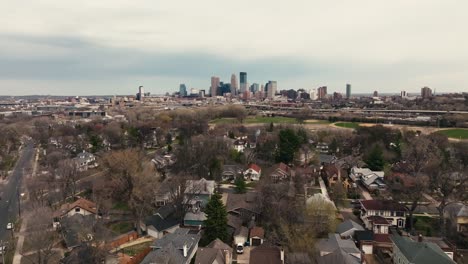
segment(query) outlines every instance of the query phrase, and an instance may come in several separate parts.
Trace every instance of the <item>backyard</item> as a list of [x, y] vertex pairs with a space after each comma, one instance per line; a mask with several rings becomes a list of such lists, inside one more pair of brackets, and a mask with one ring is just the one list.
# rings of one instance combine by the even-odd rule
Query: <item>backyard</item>
[[450, 138], [457, 139], [468, 139], [468, 129], [447, 129], [445, 130], [441, 130], [436, 133], [438, 133], [443, 134]]

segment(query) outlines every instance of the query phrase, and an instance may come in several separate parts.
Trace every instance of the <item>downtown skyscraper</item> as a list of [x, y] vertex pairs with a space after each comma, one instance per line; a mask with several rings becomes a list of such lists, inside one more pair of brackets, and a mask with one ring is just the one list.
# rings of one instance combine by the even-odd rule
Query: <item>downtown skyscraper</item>
[[349, 99], [350, 99], [351, 95], [351, 84], [346, 84], [346, 98]]
[[211, 83], [210, 92], [212, 97], [218, 96], [217, 95], [218, 88], [220, 85], [220, 78], [215, 76], [212, 76], [211, 79]]
[[248, 87], [247, 80], [247, 73], [245, 72], [240, 72], [240, 93], [242, 93], [246, 91]]
[[180, 84], [179, 89], [179, 93], [181, 97], [183, 97], [187, 96], [187, 89], [185, 84]]
[[237, 78], [235, 74], [232, 74], [231, 77], [231, 94], [233, 95], [237, 95], [238, 93], [238, 87], [239, 89], [238, 85]]

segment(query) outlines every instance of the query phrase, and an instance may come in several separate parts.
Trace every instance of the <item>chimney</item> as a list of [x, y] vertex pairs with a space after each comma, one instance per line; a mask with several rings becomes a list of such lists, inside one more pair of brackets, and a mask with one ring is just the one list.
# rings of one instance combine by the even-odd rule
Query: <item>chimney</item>
[[282, 263], [284, 264], [285, 260], [284, 259], [284, 252], [283, 248], [280, 248], [280, 258]]
[[184, 244], [183, 247], [183, 254], [184, 258], [186, 258], [188, 254], [188, 249], [186, 244]]
[[229, 251], [227, 250], [222, 250], [224, 251], [225, 263], [225, 264], [229, 264], [231, 263], [230, 260]]
[[419, 234], [418, 237], [418, 242], [423, 242], [423, 238], [422, 234]]

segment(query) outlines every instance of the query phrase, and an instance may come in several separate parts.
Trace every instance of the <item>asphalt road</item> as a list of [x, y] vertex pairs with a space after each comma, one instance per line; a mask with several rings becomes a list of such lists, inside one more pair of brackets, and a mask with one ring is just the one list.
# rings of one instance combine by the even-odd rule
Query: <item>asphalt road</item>
[[6, 229], [7, 223], [16, 221], [14, 220], [18, 218], [18, 198], [23, 174], [30, 169], [32, 165], [32, 161], [34, 157], [34, 146], [32, 142], [30, 142], [25, 144], [15, 167], [13, 171], [7, 184], [3, 186], [0, 186], [0, 194], [1, 198], [0, 203], [0, 240], [6, 241], [10, 239], [12, 235], [11, 231]]

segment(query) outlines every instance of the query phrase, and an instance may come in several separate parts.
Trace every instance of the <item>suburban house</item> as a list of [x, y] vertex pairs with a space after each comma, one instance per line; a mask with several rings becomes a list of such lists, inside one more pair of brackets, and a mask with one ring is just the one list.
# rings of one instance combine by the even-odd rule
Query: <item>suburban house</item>
[[167, 205], [157, 209], [157, 211], [152, 215], [148, 217], [142, 222], [140, 224], [141, 229], [145, 232], [150, 236], [159, 239], [170, 233], [174, 233], [179, 228], [180, 222], [178, 218], [174, 216], [175, 211], [175, 207], [171, 205]]
[[384, 181], [384, 178], [379, 176], [376, 174], [368, 174], [370, 175], [363, 176], [361, 177], [361, 181], [366, 188], [370, 191], [377, 190], [385, 190], [387, 186]]
[[378, 177], [383, 179], [384, 177], [384, 172], [382, 171], [373, 171], [368, 168], [364, 168], [352, 167], [349, 176], [352, 180], [356, 182], [356, 181], [365, 179], [369, 179], [374, 175]]
[[316, 150], [320, 153], [327, 154], [329, 153], [329, 147], [327, 143], [323, 142], [318, 142], [316, 146]]
[[[407, 212], [407, 208], [403, 205], [397, 202], [389, 200], [362, 200], [361, 203], [361, 218], [365, 224], [365, 227], [372, 230], [374, 221], [378, 220], [371, 216], [380, 216], [384, 218], [388, 221], [391, 226], [395, 226], [401, 228], [405, 227], [406, 216]], [[377, 222], [383, 223], [381, 220]]]
[[244, 139], [238, 139], [234, 141], [233, 146], [236, 151], [240, 152], [244, 152], [244, 149], [249, 145], [247, 141]]
[[338, 161], [337, 157], [334, 155], [324, 154], [320, 153], [322, 154], [319, 154], [319, 161], [321, 165], [326, 165], [333, 164]]
[[254, 192], [247, 192], [249, 193], [241, 194], [229, 193], [227, 196], [226, 205], [226, 209], [229, 214], [239, 217], [243, 222], [247, 222], [258, 217], [260, 213], [260, 209], [257, 201], [258, 197], [258, 193]]
[[352, 238], [354, 235], [355, 231], [361, 231], [365, 229], [362, 226], [350, 219], [347, 220], [339, 224], [336, 229], [336, 233], [338, 233], [339, 234], [341, 238], [345, 239]]
[[271, 178], [273, 182], [277, 182], [289, 179], [290, 175], [291, 177], [291, 172], [289, 167], [285, 164], [284, 163], [280, 163], [274, 166], [274, 170], [270, 175]]
[[468, 206], [461, 203], [455, 203], [447, 206], [444, 212], [444, 217], [450, 219], [450, 222], [457, 232], [468, 232]]
[[175, 231], [174, 233], [168, 234], [160, 239], [155, 240], [150, 247], [153, 250], [143, 259], [142, 264], [158, 264], [175, 263], [186, 264], [190, 263], [198, 249], [198, 243], [200, 239], [200, 235], [197, 230], [181, 228]]
[[215, 181], [209, 180], [203, 178], [199, 180], [186, 180], [186, 186], [184, 194], [184, 203], [190, 207], [199, 207], [204, 208], [213, 194], [214, 194], [216, 184]]
[[243, 171], [240, 166], [236, 165], [225, 165], [223, 166], [222, 179], [223, 181], [232, 180], [236, 179], [239, 175], [241, 175]]
[[204, 222], [206, 219], [207, 221], [207, 217], [205, 213], [198, 210], [199, 211], [192, 211], [186, 212], [185, 216], [184, 217], [184, 226], [193, 227], [202, 227], [205, 225]]
[[166, 167], [174, 164], [176, 160], [175, 159], [175, 155], [170, 154], [166, 155], [163, 155], [157, 154], [151, 161], [154, 163], [157, 169], [162, 169], [166, 168]]
[[344, 263], [345, 264], [356, 264], [361, 263], [361, 252], [355, 245], [354, 241], [341, 239], [341, 237], [337, 234], [329, 234], [329, 237], [325, 239], [320, 239], [316, 245], [316, 248], [318, 252], [317, 257], [317, 263], [322, 264]]
[[373, 231], [375, 235], [376, 234], [388, 234], [389, 232], [389, 228], [391, 225], [390, 221], [383, 217], [383, 216], [376, 215], [372, 215], [363, 219], [364, 224], [368, 229]]
[[84, 151], [80, 153], [79, 153], [75, 159], [76, 162], [80, 171], [85, 171], [89, 169], [90, 168], [94, 168], [98, 166], [98, 165], [96, 161], [96, 157], [92, 154], [88, 152]]
[[205, 247], [199, 247], [196, 253], [195, 264], [231, 264], [233, 259], [233, 249], [229, 246], [217, 238]]
[[284, 250], [279, 248], [280, 247], [263, 245], [254, 248], [251, 250], [250, 255], [249, 263], [262, 264], [284, 264], [285, 262], [285, 257]]
[[420, 235], [418, 236], [411, 236], [412, 241], [424, 242], [428, 242], [436, 244], [449, 258], [453, 260], [456, 250], [456, 246], [450, 242], [446, 239], [441, 237], [429, 237]]
[[165, 179], [167, 180], [164, 180], [155, 194], [155, 202], [156, 206], [161, 207], [159, 206], [164, 206], [172, 202], [174, 196], [180, 194], [180, 186], [173, 186], [175, 185], [170, 182], [170, 179]]
[[252, 246], [257, 246], [262, 245], [265, 237], [265, 232], [263, 228], [261, 227], [254, 227], [250, 230], [249, 234], [250, 244]]
[[328, 185], [331, 186], [338, 182], [341, 182], [341, 172], [339, 168], [334, 164], [331, 164], [323, 166], [322, 170], [322, 174], [324, 177], [327, 182], [328, 180]]
[[256, 181], [260, 180], [261, 174], [261, 169], [258, 165], [254, 164], [250, 164], [248, 168], [244, 173], [244, 178], [247, 180]]
[[89, 215], [93, 215], [93, 217], [97, 217], [98, 213], [97, 207], [95, 203], [83, 198], [79, 198], [78, 200], [72, 203], [65, 203], [55, 212], [53, 216], [54, 222], [53, 224], [54, 228], [58, 227], [62, 218], [74, 216], [76, 214], [85, 216]]
[[455, 262], [435, 244], [430, 242], [424, 242], [414, 241], [407, 237], [396, 235], [392, 235], [391, 238], [393, 242], [393, 264], [414, 264], [418, 263], [431, 264], [454, 264]]

